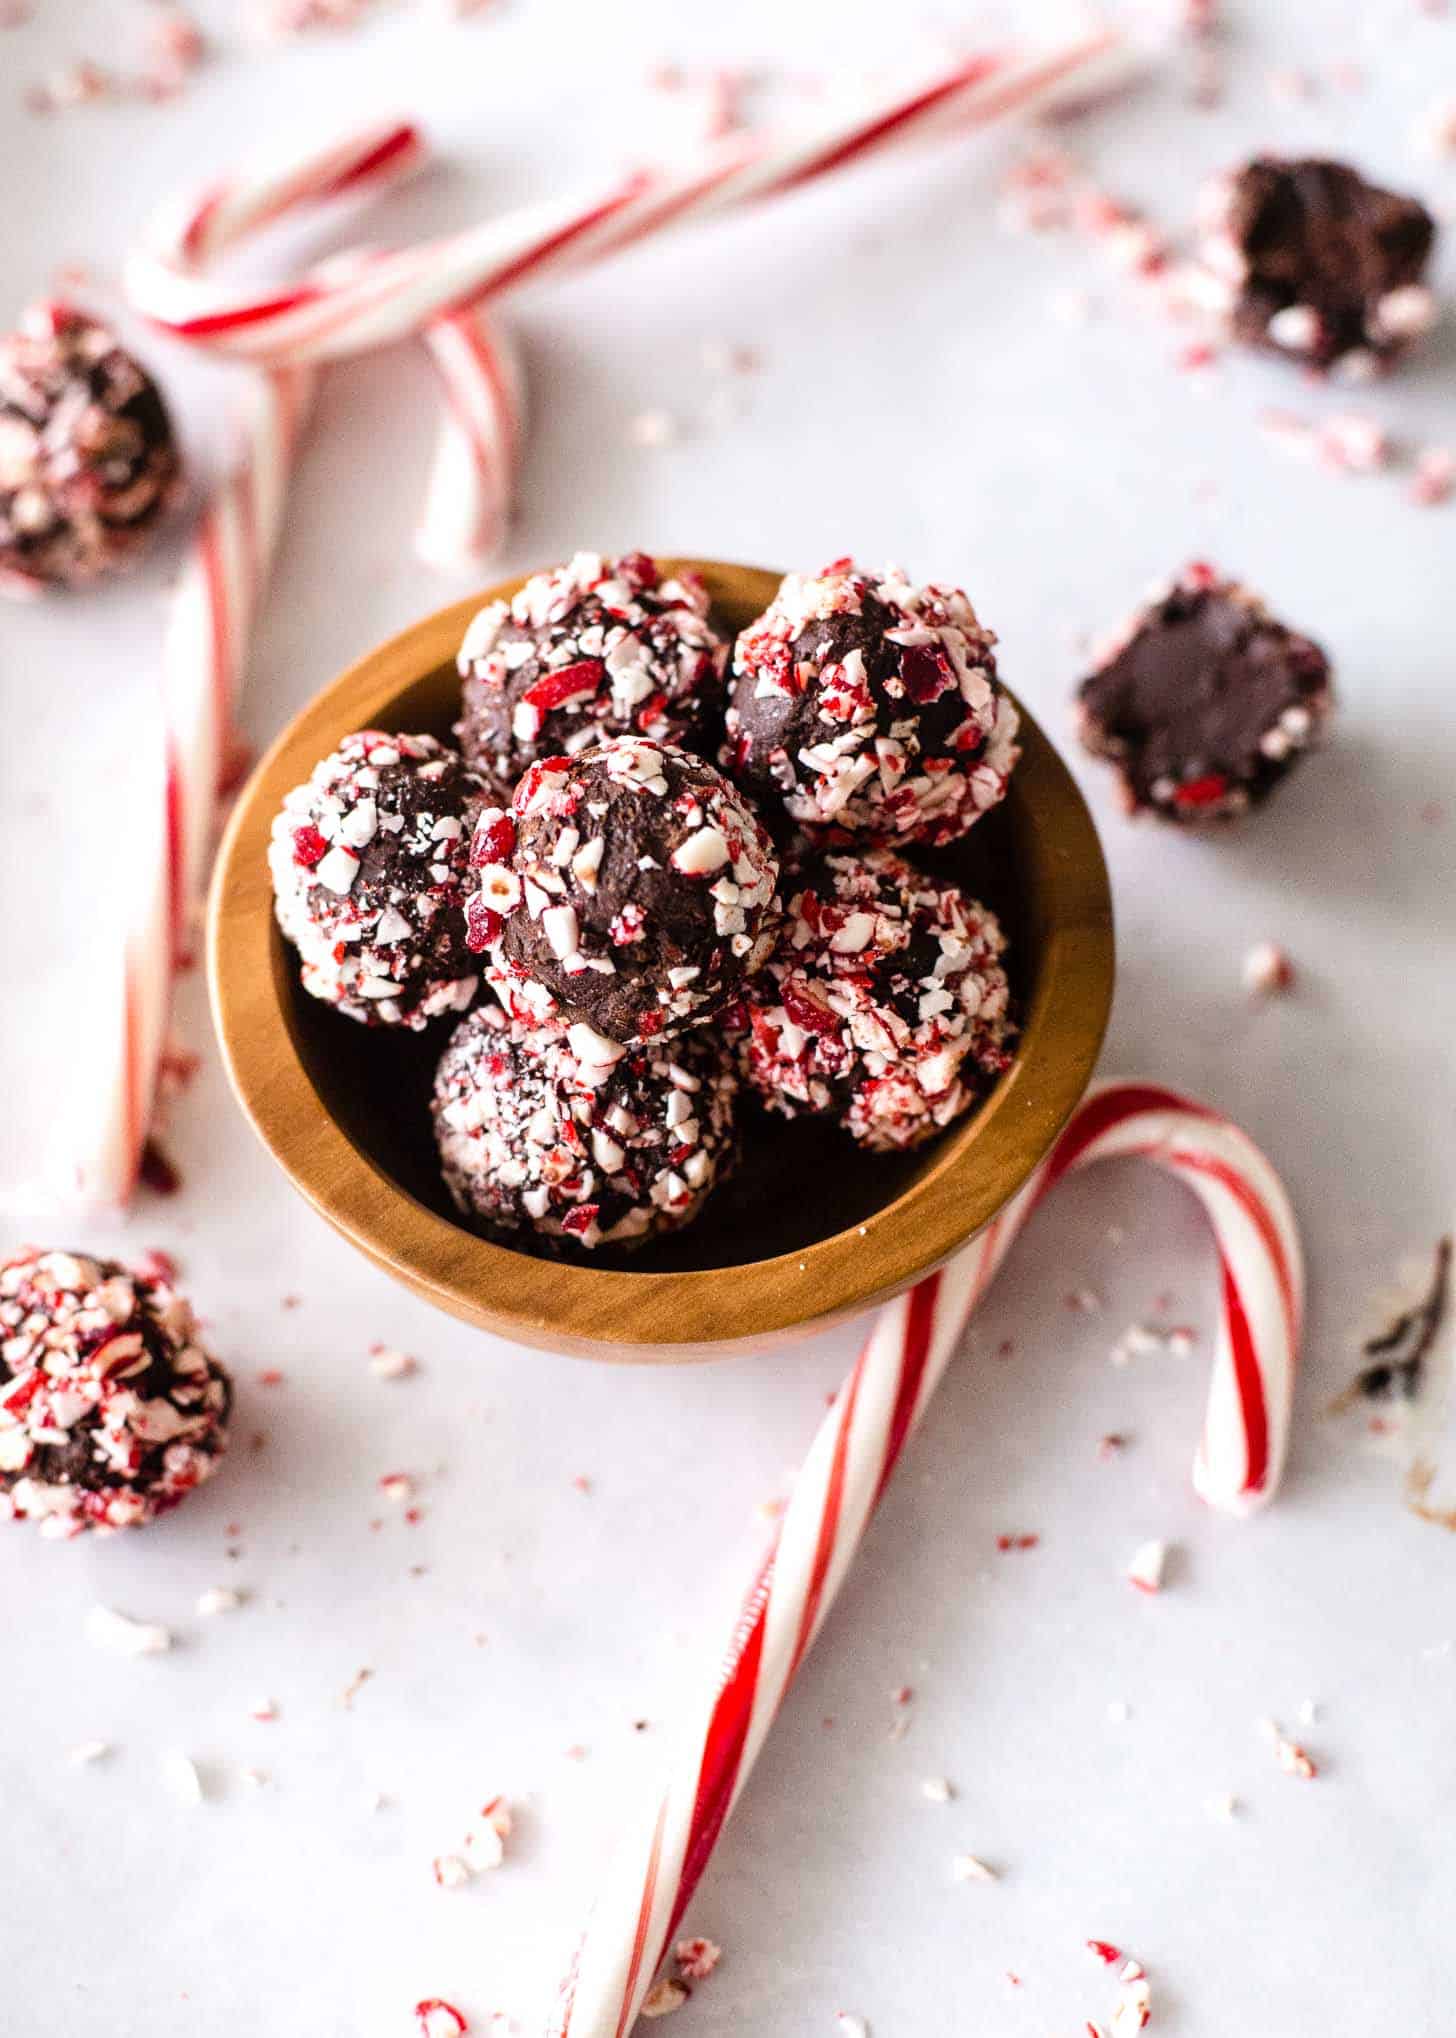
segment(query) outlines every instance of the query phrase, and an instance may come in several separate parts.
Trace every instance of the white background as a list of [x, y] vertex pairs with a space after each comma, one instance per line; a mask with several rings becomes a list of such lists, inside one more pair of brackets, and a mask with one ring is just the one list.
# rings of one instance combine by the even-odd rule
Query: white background
[[[1286, 460], [1255, 429], [1265, 406], [1374, 413], [1405, 443], [1456, 439], [1455, 320], [1388, 388], [1341, 397], [1273, 364], [1226, 358], [1203, 395], [1171, 364], [1182, 340], [1092, 248], [997, 228], [1006, 137], [866, 176], [534, 295], [517, 307], [534, 413], [511, 571], [590, 543], [810, 566], [845, 550], [965, 583], [1000, 637], [1005, 675], [1056, 733], [1086, 638], [1114, 624], [1150, 580], [1201, 554], [1247, 577], [1334, 655], [1342, 704], [1335, 741], [1254, 824], [1200, 840], [1132, 828], [1081, 759], [1116, 881], [1122, 970], [1105, 1069], [1164, 1077], [1239, 1115], [1284, 1170], [1307, 1230], [1314, 1306], [1285, 1497], [1252, 1526], [1200, 1511], [1185, 1476], [1202, 1394], [1200, 1359], [1107, 1360], [1131, 1320], [1212, 1322], [1212, 1264], [1193, 1205], [1137, 1169], [1078, 1180], [1017, 1252], [908, 1461], [691, 1912], [727, 1951], [675, 2030], [811, 2038], [851, 2008], [882, 2038], [959, 2031], [1047, 2038], [1109, 2014], [1111, 1983], [1081, 1947], [1094, 1934], [1130, 1946], [1152, 1971], [1158, 2028], [1189, 2038], [1391, 2029], [1418, 2038], [1451, 2032], [1456, 1544], [1401, 1508], [1398, 1470], [1325, 1419], [1370, 1290], [1442, 1227], [1453, 1196], [1453, 508], [1417, 511], [1392, 475], [1353, 479]], [[768, 1359], [662, 1373], [607, 1370], [515, 1350], [427, 1312], [329, 1236], [247, 1134], [225, 1091], [195, 981], [179, 1018], [205, 1069], [174, 1118], [184, 1194], [62, 1233], [95, 1249], [169, 1246], [239, 1383], [237, 1442], [226, 1471], [176, 1518], [140, 1537], [56, 1547], [17, 1527], [0, 1539], [0, 1942], [7, 2030], [94, 2038], [404, 2038], [419, 1995], [542, 2024], [623, 1796], [649, 1787], [681, 1677], [702, 1665], [854, 1339], [849, 1331]], [[445, 167], [368, 218], [369, 237], [403, 236], [607, 171], [652, 136], [651, 64], [762, 61], [783, 72], [883, 73], [981, 17], [871, 4], [687, 6], [520, 0], [468, 25], [383, 5], [366, 32], [267, 50], [216, 0], [219, 56], [182, 101], [25, 116], [20, 89], [66, 55], [118, 56], [128, 15], [118, 0], [36, 0], [37, 22], [0, 40], [5, 313], [78, 261], [103, 282], [149, 204], [266, 138], [303, 140], [396, 108], [431, 121]], [[87, 1084], [84, 1041], [125, 847], [155, 783], [151, 675], [167, 569], [162, 560], [123, 589], [0, 615], [0, 824], [6, 895], [0, 1139], [11, 1236], [58, 1235], [25, 1191], [59, 1113]], [[1451, 211], [1456, 171], [1416, 153], [1411, 119], [1456, 83], [1456, 26], [1405, 0], [1230, 5], [1226, 106], [1192, 112], [1176, 54], [1151, 86], [1080, 124], [1073, 144], [1113, 187], [1180, 223], [1203, 173], [1255, 145], [1335, 147]], [[249, 680], [243, 721], [260, 741], [349, 659], [467, 585], [428, 577], [407, 544], [434, 420], [424, 359], [408, 349], [329, 372]], [[508, 1865], [457, 1895], [435, 1889], [429, 1866], [498, 1791], [521, 1811]], [[204, 465], [222, 442], [230, 384], [149, 341]], [[95, 1601], [176, 1625], [173, 1655], [127, 1664], [88, 1647], [82, 1619]], [[1314, 1699], [1316, 1782], [1281, 1776], [1255, 1722]], [[1252, 1006], [1239, 987], [1245, 949], [1279, 939], [1301, 971], [1288, 1001]], [[1144, 1536], [1177, 1546], [1167, 1591], [1145, 1601], [1120, 1576]], [[158, 1774], [168, 1749], [198, 1760], [209, 1801], [182, 1809]], [[727, 341], [758, 349], [763, 369], [723, 392], [702, 348]], [[424, 1520], [408, 1529], [376, 1492], [392, 1469], [418, 1476]], [[418, 1353], [419, 1376], [390, 1386], [366, 1371], [374, 1339]], [[948, 1862], [968, 1848], [999, 1866], [998, 1886], [953, 1886]], [[215, 1582], [247, 1590], [243, 1611], [204, 1623], [192, 1603]], [[664, 409], [680, 429], [665, 449], [632, 443], [633, 416]], [[66, 1751], [95, 1736], [116, 1744], [106, 1765], [74, 1771]], [[1291, 106], [1269, 86], [1293, 66], [1318, 88]], [[892, 1743], [892, 1689], [910, 1683], [909, 1734]], [[1096, 300], [1085, 326], [1056, 314], [1069, 289]], [[1062, 1306], [1085, 1283], [1106, 1296], [1097, 1317]], [[1036, 1551], [997, 1555], [1003, 1531], [1038, 1532]], [[1205, 1809], [1227, 1791], [1246, 1806], [1232, 1825]], [[1133, 1440], [1111, 1465], [1095, 1448], [1109, 1429]]]

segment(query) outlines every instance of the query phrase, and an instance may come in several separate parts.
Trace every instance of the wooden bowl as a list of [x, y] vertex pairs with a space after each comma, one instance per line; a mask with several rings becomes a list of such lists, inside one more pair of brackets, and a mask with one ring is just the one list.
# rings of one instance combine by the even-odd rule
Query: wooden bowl
[[[274, 920], [266, 854], [270, 825], [286, 793], [350, 732], [367, 727], [448, 735], [459, 708], [454, 656], [466, 624], [489, 594], [443, 609], [371, 652], [317, 696], [271, 746], [241, 794], [222, 845], [209, 904], [208, 948], [212, 1004], [231, 1082], [252, 1125], [292, 1181], [337, 1230], [413, 1291], [465, 1320], [525, 1344], [607, 1359], [683, 1360], [761, 1346], [868, 1308], [935, 1267], [986, 1223], [1021, 1186], [1079, 1101], [1099, 1051], [1111, 1000], [1114, 953], [1108, 875], [1078, 787], [1043, 734], [1022, 709], [1023, 757], [1006, 800], [959, 845], [928, 860], [998, 912], [1011, 942], [1007, 963], [1023, 1023], [1016, 1059], [978, 1110], [914, 1155], [865, 1155], [833, 1129], [746, 1110], [744, 1160], [691, 1228], [633, 1254], [604, 1254], [590, 1266], [538, 1259], [483, 1240], [464, 1226], [438, 1174], [428, 1107], [433, 1068], [451, 1027], [445, 1020], [421, 1034], [359, 1027], [305, 994]], [[767, 606], [779, 576], [758, 569], [701, 561], [672, 561], [702, 574], [722, 625], [736, 632]], [[509, 598], [520, 581], [490, 591]]]

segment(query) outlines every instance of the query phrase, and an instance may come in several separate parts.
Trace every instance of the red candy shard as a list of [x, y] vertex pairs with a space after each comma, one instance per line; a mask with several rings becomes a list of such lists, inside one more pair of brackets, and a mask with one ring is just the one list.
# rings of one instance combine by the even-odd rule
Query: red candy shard
[[1087, 1942], [1088, 1950], [1108, 1966], [1119, 1964], [1123, 1958], [1121, 1950], [1111, 1943], [1094, 1939]]
[[902, 649], [900, 670], [908, 695], [918, 705], [928, 705], [955, 687], [955, 678], [948, 659], [937, 645], [908, 645]]
[[576, 1206], [564, 1214], [561, 1221], [563, 1231], [574, 1234], [584, 1234], [590, 1230], [597, 1220], [599, 1213], [599, 1205], [592, 1203], [585, 1203]]
[[469, 852], [469, 864], [472, 869], [478, 869], [490, 864], [507, 862], [514, 851], [516, 840], [516, 827], [513, 817], [497, 808], [486, 808], [478, 817]]
[[316, 827], [308, 822], [294, 831], [294, 860], [300, 867], [313, 869], [328, 852], [328, 843]]
[[1196, 808], [1215, 804], [1222, 800], [1228, 790], [1228, 780], [1222, 774], [1212, 773], [1186, 782], [1175, 789], [1173, 796], [1174, 804], [1183, 808]]
[[504, 925], [504, 918], [477, 895], [468, 900], [466, 906], [466, 945], [474, 954], [484, 951], [499, 937]]
[[544, 714], [570, 700], [590, 696], [596, 692], [606, 676], [606, 664], [599, 658], [584, 658], [554, 669], [546, 673], [523, 693], [521, 700]]
[[783, 988], [783, 1007], [789, 1018], [803, 1030], [819, 1034], [832, 1033], [840, 1027], [841, 1020], [807, 983], [790, 975], [785, 981]]

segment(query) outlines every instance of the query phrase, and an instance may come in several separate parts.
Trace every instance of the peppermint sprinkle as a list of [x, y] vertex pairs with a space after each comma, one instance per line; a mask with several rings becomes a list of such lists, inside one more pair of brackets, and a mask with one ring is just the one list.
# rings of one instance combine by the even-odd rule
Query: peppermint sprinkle
[[205, 1795], [200, 1774], [195, 1763], [184, 1753], [173, 1751], [163, 1756], [161, 1766], [163, 1780], [169, 1792], [179, 1804], [194, 1807], [203, 1804]]
[[69, 1752], [66, 1759], [72, 1767], [86, 1767], [104, 1759], [112, 1752], [112, 1744], [103, 1740], [93, 1740], [79, 1744]]
[[198, 1616], [211, 1617], [238, 1610], [243, 1603], [242, 1594], [231, 1587], [215, 1586], [204, 1590], [199, 1596], [195, 1606]]
[[703, 1936], [677, 1942], [675, 1957], [681, 1975], [688, 1981], [704, 1981], [713, 1973], [721, 1958], [721, 1947]]
[[931, 1777], [924, 1780], [922, 1784], [922, 1793], [927, 1801], [937, 1804], [945, 1804], [950, 1802], [954, 1796], [954, 1791], [950, 1782], [944, 1778]]
[[92, 1608], [86, 1618], [86, 1635], [92, 1644], [113, 1654], [130, 1657], [166, 1653], [172, 1647], [172, 1635], [167, 1628], [159, 1624], [140, 1622], [99, 1605]]
[[389, 1381], [405, 1378], [415, 1373], [419, 1362], [411, 1355], [397, 1349], [385, 1346], [375, 1346], [369, 1361], [369, 1370], [374, 1377]]
[[1169, 1545], [1159, 1540], [1151, 1540], [1139, 1545], [1127, 1568], [1127, 1578], [1139, 1590], [1152, 1595], [1161, 1590]]
[[951, 1865], [952, 1878], [957, 1882], [993, 1882], [999, 1879], [997, 1871], [979, 1857], [969, 1853], [962, 1853], [953, 1857]]

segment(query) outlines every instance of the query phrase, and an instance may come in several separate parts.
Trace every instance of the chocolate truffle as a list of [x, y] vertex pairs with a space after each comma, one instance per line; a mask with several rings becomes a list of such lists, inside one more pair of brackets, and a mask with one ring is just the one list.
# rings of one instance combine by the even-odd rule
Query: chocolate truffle
[[441, 1013], [466, 1011], [478, 990], [479, 968], [467, 945], [464, 915], [471, 831], [484, 794], [479, 781], [456, 754], [431, 737], [364, 731], [349, 737], [288, 795], [273, 825], [269, 854], [278, 924], [299, 952], [306, 991], [359, 1022], [420, 1028]]
[[587, 1251], [602, 1245], [636, 1245], [690, 1223], [733, 1159], [736, 1076], [721, 1041], [705, 1032], [627, 1050], [603, 1041], [590, 1027], [523, 1024], [485, 1004], [458, 1026], [438, 1067], [433, 1104], [435, 1132], [446, 1181], [459, 1207], [502, 1241], [551, 1249], [565, 1240]]
[[1423, 281], [1435, 234], [1435, 222], [1420, 201], [1372, 185], [1345, 163], [1316, 159], [1284, 160], [1261, 156], [1214, 184], [1205, 197], [1203, 257], [1213, 285], [1237, 339], [1357, 378], [1389, 363], [1435, 321], [1435, 300]]
[[945, 586], [914, 587], [894, 568], [877, 581], [842, 558], [816, 577], [788, 575], [768, 610], [737, 639], [727, 727], [733, 776], [756, 797], [778, 804], [804, 828], [839, 831], [871, 842], [943, 844], [960, 836], [1004, 796], [1017, 751], [1017, 712], [996, 682], [993, 635], [981, 626], [964, 592]]
[[655, 560], [640, 552], [612, 559], [584, 551], [564, 566], [532, 576], [509, 602], [495, 601], [474, 616], [458, 656], [464, 713], [456, 729], [465, 756], [504, 804], [526, 767], [544, 756], [576, 755], [593, 744], [618, 735], [641, 735], [712, 757], [721, 738], [722, 692], [730, 646], [710, 625], [708, 594], [697, 574], [683, 573], [664, 578]]
[[1009, 1066], [1008, 982], [1000, 960], [1006, 945], [996, 918], [950, 883], [923, 875], [892, 851], [812, 856], [786, 882], [789, 904], [783, 932], [764, 970], [743, 990], [745, 1076], [770, 1109], [789, 1117], [811, 1113], [831, 1116], [866, 1149], [891, 1152], [917, 1146], [967, 1111], [991, 1078]]
[[516, 789], [510, 814], [487, 808], [479, 818], [470, 857], [477, 889], [467, 909], [470, 946], [488, 954], [486, 976], [509, 1012], [526, 1023], [582, 1022], [613, 1042], [629, 1045], [674, 1035], [713, 1016], [766, 955], [773, 939], [777, 857], [766, 831], [734, 787], [712, 766], [678, 749], [644, 739], [616, 738], [579, 756], [546, 759], [532, 765]]
[[37, 1520], [44, 1536], [61, 1537], [144, 1525], [172, 1508], [215, 1471], [226, 1445], [232, 1388], [227, 1375], [198, 1342], [192, 1310], [164, 1277], [131, 1272], [117, 1262], [27, 1247], [0, 1265], [0, 1518]]
[[168, 413], [155, 383], [106, 327], [62, 305], [44, 304], [28, 312], [21, 331], [0, 337], [0, 588], [14, 594], [35, 594], [49, 587], [80, 584], [121, 566], [146, 542], [180, 491], [181, 464]]
[[1319, 734], [1331, 708], [1330, 666], [1319, 646], [1276, 621], [1253, 593], [1198, 563], [1137, 611], [1078, 690], [1080, 733], [1085, 748], [1117, 765], [1124, 808], [1184, 824], [1234, 816], [1266, 797]]

